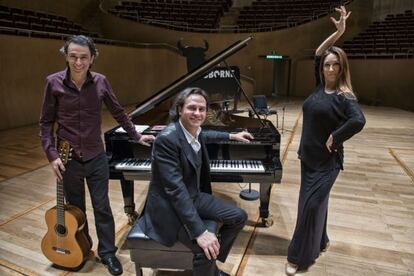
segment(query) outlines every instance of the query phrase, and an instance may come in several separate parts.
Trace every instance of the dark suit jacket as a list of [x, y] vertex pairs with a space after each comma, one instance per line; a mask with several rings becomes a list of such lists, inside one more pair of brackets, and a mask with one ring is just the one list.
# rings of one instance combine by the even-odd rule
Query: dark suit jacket
[[142, 216], [138, 220], [139, 225], [146, 235], [166, 246], [172, 246], [177, 240], [177, 236], [178, 232], [183, 225], [192, 240], [200, 235], [207, 229], [193, 203], [195, 198], [200, 192], [211, 193], [210, 172], [208, 155], [205, 142], [210, 141], [229, 140], [229, 134], [225, 132], [209, 131], [201, 131], [199, 138], [201, 146], [203, 160], [201, 170], [200, 188], [197, 186], [196, 169], [193, 150], [186, 139], [183, 131], [178, 121], [170, 124], [159, 134], [154, 142], [152, 153], [152, 178], [150, 184], [146, 202]]

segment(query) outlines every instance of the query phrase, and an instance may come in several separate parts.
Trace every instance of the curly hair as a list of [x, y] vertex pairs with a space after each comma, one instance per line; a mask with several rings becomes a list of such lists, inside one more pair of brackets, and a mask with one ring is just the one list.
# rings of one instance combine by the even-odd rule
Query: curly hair
[[68, 48], [71, 42], [72, 43], [77, 44], [77, 45], [86, 46], [89, 48], [91, 55], [92, 56], [96, 59], [99, 54], [98, 50], [95, 45], [94, 41], [89, 37], [82, 35], [74, 35], [67, 38], [63, 46], [59, 50], [63, 55], [67, 55], [68, 53]]

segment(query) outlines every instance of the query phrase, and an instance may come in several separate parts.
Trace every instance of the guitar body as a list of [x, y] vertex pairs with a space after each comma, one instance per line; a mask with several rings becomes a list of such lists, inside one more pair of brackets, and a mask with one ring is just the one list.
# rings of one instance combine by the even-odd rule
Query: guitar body
[[84, 213], [77, 207], [72, 205], [71, 205], [64, 205], [64, 218], [65, 226], [59, 226], [57, 222], [57, 208], [56, 206], [48, 210], [45, 215], [45, 219], [47, 224], [48, 230], [41, 243], [41, 248], [44, 255], [53, 263], [61, 267], [74, 269], [80, 267], [84, 262], [88, 256], [90, 245], [88, 240], [83, 230], [86, 220]]

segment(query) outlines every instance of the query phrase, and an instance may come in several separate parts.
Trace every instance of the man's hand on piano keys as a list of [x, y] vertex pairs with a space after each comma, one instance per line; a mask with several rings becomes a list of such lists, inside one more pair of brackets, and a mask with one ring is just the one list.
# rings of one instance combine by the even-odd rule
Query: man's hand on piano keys
[[242, 131], [242, 132], [235, 133], [231, 133], [229, 136], [230, 140], [236, 140], [236, 141], [249, 143], [251, 139], [252, 140], [255, 138], [250, 133], [246, 131]]
[[151, 143], [155, 140], [155, 136], [151, 135], [142, 135], [138, 142], [139, 143], [146, 146], [150, 146], [150, 142]]

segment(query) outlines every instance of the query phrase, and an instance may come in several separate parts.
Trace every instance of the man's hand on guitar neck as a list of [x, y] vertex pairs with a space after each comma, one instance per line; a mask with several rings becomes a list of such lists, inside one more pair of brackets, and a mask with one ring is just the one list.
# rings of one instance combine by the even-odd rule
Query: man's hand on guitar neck
[[65, 168], [60, 158], [58, 158], [50, 162], [50, 164], [55, 175], [58, 179], [60, 181], [64, 180], [63, 179], [62, 173], [60, 173], [65, 171]]

